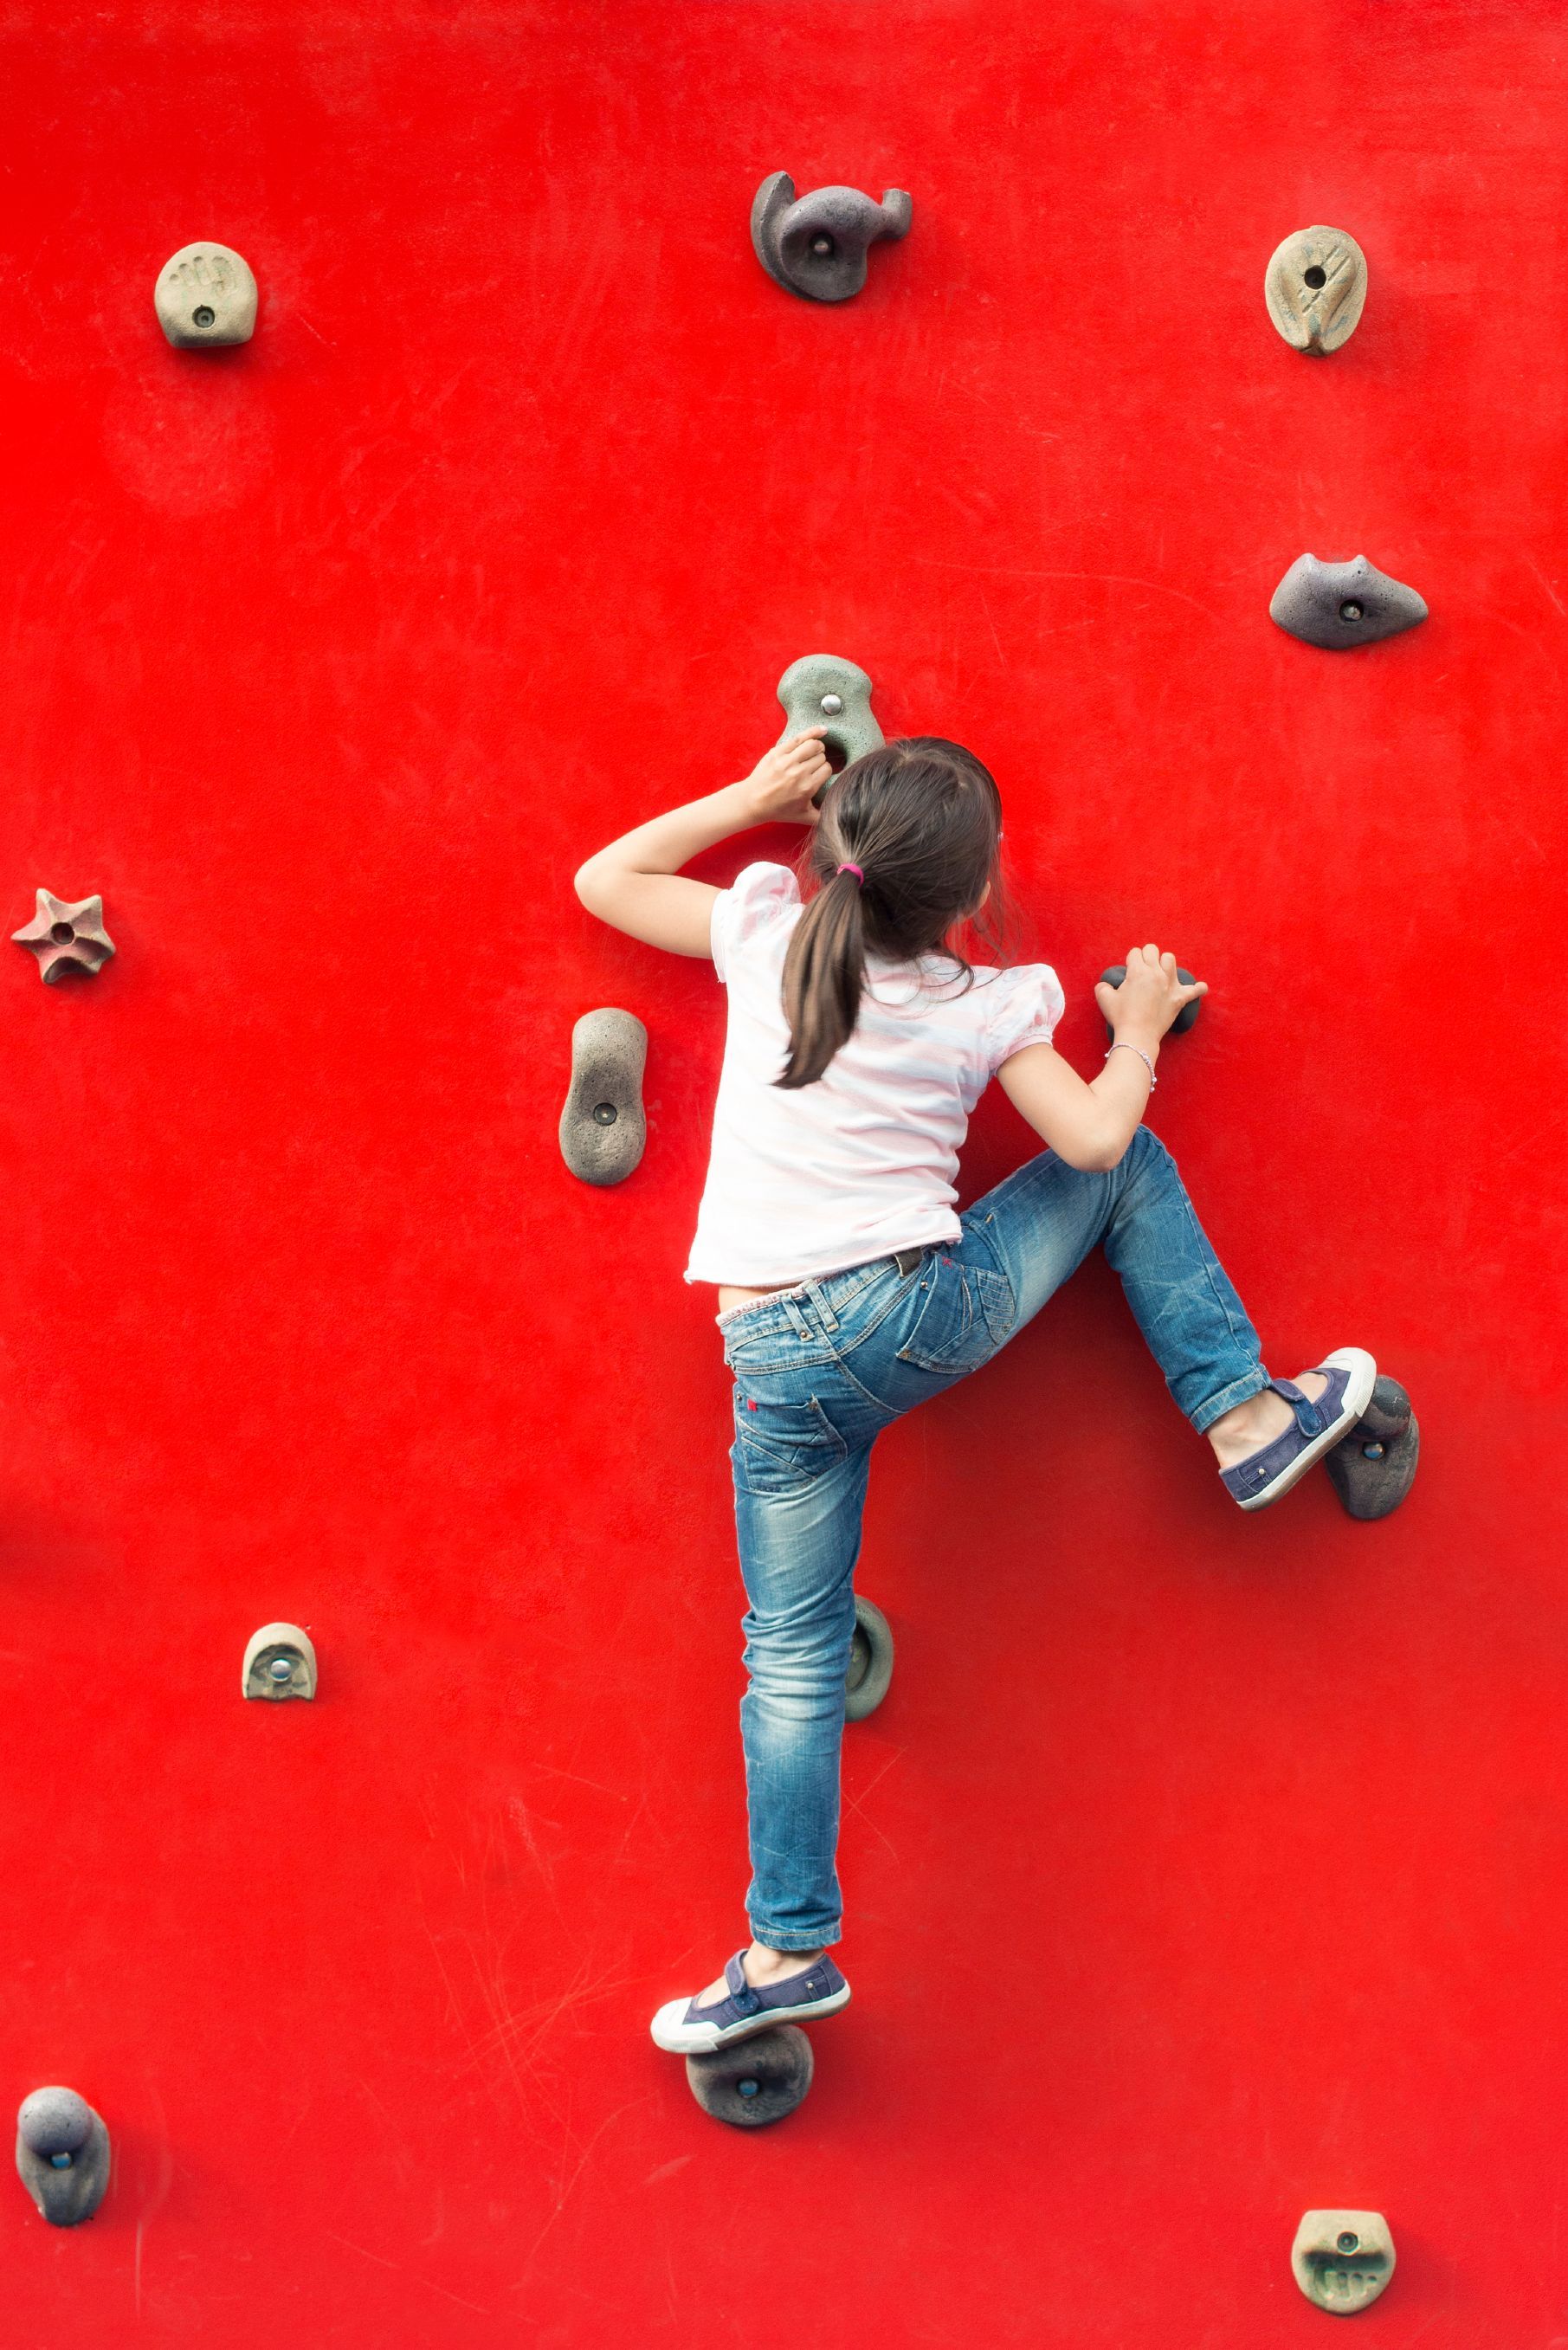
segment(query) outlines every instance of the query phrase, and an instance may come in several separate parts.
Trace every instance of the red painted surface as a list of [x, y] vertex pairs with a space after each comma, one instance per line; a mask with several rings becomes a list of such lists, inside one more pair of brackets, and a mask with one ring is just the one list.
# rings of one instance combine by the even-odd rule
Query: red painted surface
[[[15, 928], [38, 887], [103, 896], [119, 957], [95, 983], [46, 991], [18, 949], [5, 979], [0, 2104], [63, 2079], [110, 2121], [115, 2184], [90, 2228], [55, 2235], [4, 2190], [5, 2343], [441, 2345], [1045, 2344], [1085, 2350], [1252, 2350], [1324, 2338], [1285, 2265], [1303, 2207], [1384, 2208], [1400, 2263], [1366, 2338], [1433, 2350], [1542, 2350], [1568, 2339], [1562, 2222], [1564, 1865], [1563, 931], [1567, 42], [1550, 5], [920, 4], [182, 7], [10, 11], [0, 297], [5, 501], [0, 877]], [[899, 1637], [893, 1694], [848, 1741], [845, 1853], [856, 2007], [817, 2035], [818, 2085], [792, 2122], [747, 2138], [703, 2120], [645, 2020], [741, 1939], [738, 1598], [711, 1300], [681, 1288], [722, 1019], [712, 980], [595, 929], [568, 894], [574, 862], [639, 813], [740, 773], [775, 732], [777, 675], [819, 648], [866, 664], [888, 729], [954, 733], [994, 765], [1033, 945], [1064, 972], [1081, 1064], [1100, 1050], [1088, 983], [1133, 938], [1168, 941], [1214, 987], [1199, 1031], [1167, 1059], [1157, 1113], [1282, 1369], [1363, 1341], [1414, 1389], [1428, 1457], [1402, 1515], [1354, 1526], [1323, 1481], [1259, 1520], [1231, 1509], [1096, 1267], [988, 1373], [894, 1433], [877, 1462], [863, 1579]], [[914, 193], [915, 228], [840, 310], [791, 301], [749, 252], [751, 194], [772, 168]], [[571, 1021], [609, 1002], [650, 1025], [650, 1147], [624, 1190], [577, 1187], [554, 1145]], [[1360, 657], [1315, 655], [1270, 626], [1269, 592], [1301, 551], [1368, 556], [1428, 597], [1427, 626]], [[1333, 360], [1304, 360], [1269, 327], [1261, 278], [1278, 238], [1316, 220], [1351, 229], [1372, 272], [1364, 325]], [[226, 357], [171, 352], [151, 307], [166, 255], [209, 233], [247, 255], [264, 288], [254, 343]], [[310, 1627], [322, 1661], [315, 1707], [240, 1703], [244, 1638], [275, 1616]], [[1000, 1099], [976, 1122], [972, 1188], [1028, 1147]]]

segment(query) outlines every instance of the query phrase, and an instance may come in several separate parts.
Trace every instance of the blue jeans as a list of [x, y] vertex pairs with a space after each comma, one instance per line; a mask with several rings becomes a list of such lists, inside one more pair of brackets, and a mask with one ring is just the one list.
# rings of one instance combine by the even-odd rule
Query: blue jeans
[[822, 1277], [743, 1307], [723, 1323], [726, 1359], [735, 1375], [733, 1470], [740, 1558], [750, 1607], [743, 1620], [749, 1687], [741, 1707], [753, 1876], [746, 1904], [754, 1939], [777, 1950], [813, 1950], [839, 1939], [842, 1901], [836, 1869], [845, 1686], [855, 1619], [853, 1583], [872, 1443], [895, 1419], [988, 1362], [1100, 1243], [1178, 1405], [1199, 1431], [1266, 1386], [1257, 1336], [1200, 1227], [1169, 1152], [1143, 1127], [1112, 1171], [1082, 1173], [1045, 1152], [1015, 1171], [961, 1217], [962, 1240], [926, 1252], [907, 1274], [889, 1256]]

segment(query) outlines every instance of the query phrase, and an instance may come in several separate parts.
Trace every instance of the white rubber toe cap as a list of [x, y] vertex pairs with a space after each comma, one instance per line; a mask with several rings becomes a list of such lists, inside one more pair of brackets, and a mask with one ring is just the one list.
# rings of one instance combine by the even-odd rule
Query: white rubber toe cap
[[691, 2003], [691, 1997], [681, 1997], [667, 2002], [659, 2008], [651, 2021], [650, 2033], [655, 2044], [666, 2052], [680, 2054], [701, 2053], [712, 2047], [716, 2034], [713, 2025], [688, 2027], [684, 2020]]

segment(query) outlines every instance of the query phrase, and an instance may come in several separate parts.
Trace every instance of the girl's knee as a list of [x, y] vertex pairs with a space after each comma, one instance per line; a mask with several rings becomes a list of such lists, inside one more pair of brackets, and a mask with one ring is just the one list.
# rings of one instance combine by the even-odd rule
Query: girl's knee
[[1136, 1130], [1123, 1162], [1130, 1173], [1146, 1167], [1174, 1170], [1176, 1161], [1168, 1149], [1147, 1125], [1140, 1125]]

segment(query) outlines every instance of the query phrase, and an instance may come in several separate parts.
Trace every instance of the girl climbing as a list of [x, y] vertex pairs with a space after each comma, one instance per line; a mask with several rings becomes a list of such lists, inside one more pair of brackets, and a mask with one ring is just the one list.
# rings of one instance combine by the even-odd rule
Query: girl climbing
[[[1114, 1035], [1100, 1074], [1085, 1084], [1052, 1048], [1063, 993], [1050, 967], [970, 965], [955, 944], [961, 925], [981, 920], [997, 888], [1002, 805], [991, 775], [970, 752], [937, 738], [889, 743], [832, 776], [817, 729], [769, 750], [748, 779], [644, 824], [588, 859], [576, 877], [581, 902], [614, 928], [673, 952], [711, 959], [728, 993], [728, 1025], [707, 1180], [686, 1279], [717, 1285], [718, 1322], [734, 1383], [733, 1472], [750, 1681], [741, 1710], [750, 1818], [752, 1941], [705, 1990], [660, 2007], [651, 2026], [658, 2045], [681, 2054], [711, 2050], [781, 2022], [820, 2019], [847, 2003], [850, 1987], [827, 1952], [842, 1930], [836, 1856], [846, 1677], [855, 1621], [853, 1583], [871, 1448], [883, 1428], [992, 1358], [1096, 1246], [1102, 1246], [1179, 1407], [1211, 1446], [1228, 1492], [1247, 1511], [1272, 1503], [1350, 1430], [1370, 1400], [1376, 1366], [1363, 1349], [1340, 1347], [1293, 1381], [1269, 1378], [1244, 1309], [1203, 1233], [1170, 1156], [1143, 1124], [1164, 1034], [1203, 984], [1180, 985], [1173, 954], [1133, 947], [1123, 984], [1095, 991]], [[974, 1105], [992, 1076], [1047, 1146], [961, 1216], [954, 1208], [958, 1153]], [[812, 827], [807, 900], [787, 868], [755, 862], [723, 890], [681, 877], [688, 859], [731, 836], [774, 821]]]

